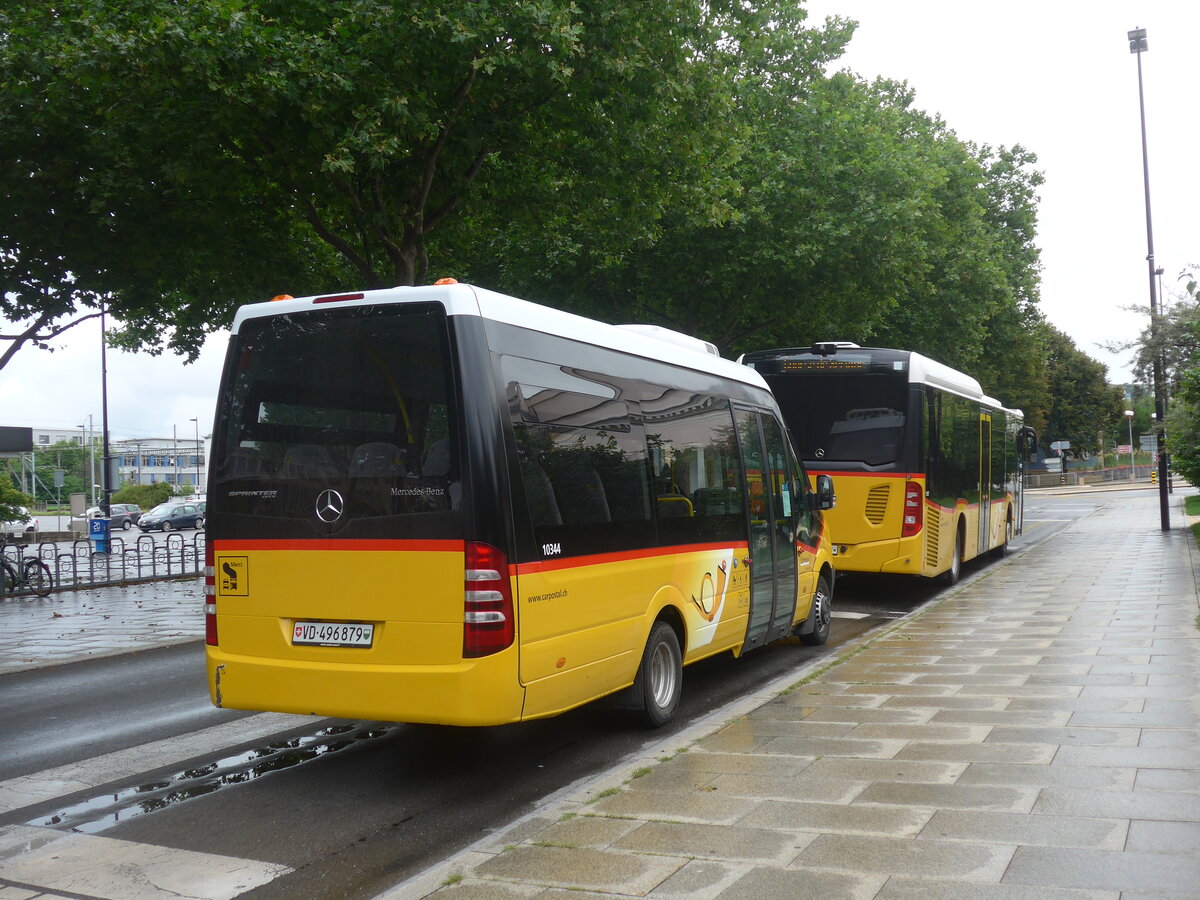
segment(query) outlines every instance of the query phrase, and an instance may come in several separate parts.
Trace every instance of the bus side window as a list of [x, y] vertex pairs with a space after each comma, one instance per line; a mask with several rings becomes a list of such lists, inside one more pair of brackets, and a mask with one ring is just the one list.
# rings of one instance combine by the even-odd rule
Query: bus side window
[[744, 539], [743, 482], [734, 436], [732, 415], [727, 402], [689, 395], [681, 400], [688, 410], [681, 415], [679, 409], [663, 408], [659, 416], [648, 415], [646, 419], [647, 438], [656, 471], [667, 473], [667, 477], [656, 480], [656, 509], [660, 545]]
[[649, 488], [643, 442], [623, 399], [509, 382], [507, 392], [525, 503], [533, 530], [534, 548], [555, 547], [555, 555], [568, 556], [618, 551], [650, 542]]

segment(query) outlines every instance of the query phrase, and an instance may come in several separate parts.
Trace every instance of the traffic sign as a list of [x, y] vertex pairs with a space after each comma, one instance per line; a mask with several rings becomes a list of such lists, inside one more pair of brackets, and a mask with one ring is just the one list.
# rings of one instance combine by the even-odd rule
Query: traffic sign
[[1058, 451], [1070, 449], [1071, 445], [1069, 441], [1055, 441], [1050, 444], [1050, 450]]
[[1147, 434], [1143, 434], [1139, 435], [1140, 447], [1143, 451], [1157, 452], [1158, 448], [1157, 441], [1157, 435], [1152, 433]]

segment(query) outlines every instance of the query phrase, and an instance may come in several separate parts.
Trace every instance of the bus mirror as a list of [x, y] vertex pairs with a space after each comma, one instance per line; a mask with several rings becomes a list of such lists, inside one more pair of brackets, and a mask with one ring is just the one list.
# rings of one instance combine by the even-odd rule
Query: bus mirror
[[816, 476], [816, 492], [817, 508], [824, 510], [833, 508], [836, 504], [836, 497], [834, 493], [834, 484], [831, 476], [824, 474]]

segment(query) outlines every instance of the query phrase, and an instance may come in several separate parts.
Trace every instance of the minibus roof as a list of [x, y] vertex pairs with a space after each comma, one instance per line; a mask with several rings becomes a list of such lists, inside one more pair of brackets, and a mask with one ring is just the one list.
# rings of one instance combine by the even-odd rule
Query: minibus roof
[[449, 316], [475, 316], [634, 355], [711, 373], [767, 389], [761, 375], [751, 367], [716, 355], [713, 345], [680, 333], [650, 326], [616, 326], [465, 283], [448, 283], [296, 298], [284, 295], [275, 300], [242, 306], [235, 316], [231, 331], [236, 334], [244, 322], [251, 319], [312, 310], [316, 306], [324, 308], [354, 307], [369, 304], [436, 302], [444, 306]]

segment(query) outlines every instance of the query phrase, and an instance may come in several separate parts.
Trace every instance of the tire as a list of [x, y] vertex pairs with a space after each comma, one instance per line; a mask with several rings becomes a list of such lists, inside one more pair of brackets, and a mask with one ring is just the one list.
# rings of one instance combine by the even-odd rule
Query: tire
[[168, 521], [164, 520], [161, 527], [163, 532], [170, 532], [173, 528], [172, 524]]
[[24, 566], [24, 576], [26, 582], [34, 593], [42, 598], [49, 595], [53, 588], [53, 576], [50, 569], [46, 563], [39, 559], [29, 559]]
[[950, 567], [945, 574], [945, 581], [947, 585], [956, 585], [961, 578], [962, 562], [964, 543], [963, 532], [961, 527], [956, 527], [956, 531], [955, 542]]
[[640, 663], [633, 687], [634, 698], [639, 702], [645, 724], [654, 728], [664, 725], [673, 718], [680, 700], [682, 684], [682, 660], [678, 638], [673, 628], [665, 622], [657, 621], [652, 628]]
[[125, 531], [129, 531], [132, 526], [131, 520], [127, 519], [122, 523], [121, 529]]
[[818, 646], [823, 645], [827, 642], [830, 631], [832, 611], [832, 593], [826, 576], [822, 574], [819, 578], [813, 597], [810, 615], [816, 619], [813, 631], [800, 636], [801, 643], [807, 646]]
[[195, 522], [195, 526], [194, 526], [197, 531], [203, 530], [205, 525], [205, 519], [202, 517], [198, 517]]
[[1011, 518], [1007, 518], [1006, 521], [1004, 538], [1002, 543], [991, 551], [992, 555], [997, 559], [1001, 559], [1008, 555], [1009, 549], [1009, 544], [1013, 535], [1013, 523]]
[[7, 594], [14, 592], [19, 581], [19, 577], [16, 571], [7, 560], [0, 560], [0, 593]]

